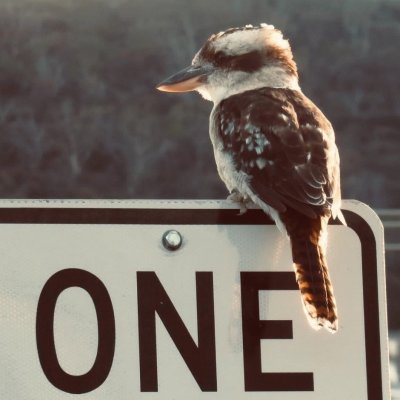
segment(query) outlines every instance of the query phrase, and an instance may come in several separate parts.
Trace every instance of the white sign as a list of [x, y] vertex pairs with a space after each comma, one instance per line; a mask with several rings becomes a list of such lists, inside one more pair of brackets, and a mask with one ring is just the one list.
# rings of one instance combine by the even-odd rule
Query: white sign
[[[242, 217], [231, 204], [213, 201], [172, 201], [168, 202], [110, 201], [2, 201], [0, 205], [0, 398], [4, 400], [82, 399], [245, 400], [306, 400], [389, 400], [387, 336], [382, 227], [376, 216], [367, 206], [354, 202], [344, 202], [344, 214], [349, 226], [329, 225], [328, 259], [339, 310], [339, 331], [335, 334], [311, 329], [304, 315], [292, 268], [289, 242], [260, 210], [250, 210]], [[173, 228], [183, 237], [179, 248], [179, 234], [171, 237], [178, 249], [166, 250], [162, 240], [164, 233]]]

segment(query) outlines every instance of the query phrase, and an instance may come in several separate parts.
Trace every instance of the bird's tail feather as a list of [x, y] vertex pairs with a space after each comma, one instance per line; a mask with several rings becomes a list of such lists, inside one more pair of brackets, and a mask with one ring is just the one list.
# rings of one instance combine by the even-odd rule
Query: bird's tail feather
[[323, 327], [333, 333], [337, 331], [338, 327], [338, 323], [336, 303], [330, 278], [326, 258], [326, 251], [325, 240], [329, 216], [323, 216], [313, 219], [300, 215], [297, 219], [292, 216], [286, 224], [291, 241], [293, 261], [297, 280], [301, 294], [304, 310], [311, 326], [315, 329], [319, 329]]

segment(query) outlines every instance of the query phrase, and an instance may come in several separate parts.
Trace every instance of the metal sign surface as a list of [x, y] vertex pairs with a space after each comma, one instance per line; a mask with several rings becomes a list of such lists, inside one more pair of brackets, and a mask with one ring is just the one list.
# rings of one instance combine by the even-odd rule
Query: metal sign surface
[[[344, 213], [349, 226], [329, 225], [328, 260], [339, 309], [339, 331], [335, 335], [310, 329], [303, 312], [291, 265], [289, 242], [260, 210], [250, 210], [242, 217], [231, 204], [213, 201], [121, 201], [63, 201], [33, 202], [2, 201], [0, 207], [0, 398], [32, 400], [53, 399], [150, 399], [180, 400], [187, 399], [286, 399], [354, 399], [389, 400], [386, 312], [382, 228], [375, 214], [366, 205], [345, 201]], [[182, 236], [182, 245], [174, 251], [163, 246], [163, 235], [172, 228]]]

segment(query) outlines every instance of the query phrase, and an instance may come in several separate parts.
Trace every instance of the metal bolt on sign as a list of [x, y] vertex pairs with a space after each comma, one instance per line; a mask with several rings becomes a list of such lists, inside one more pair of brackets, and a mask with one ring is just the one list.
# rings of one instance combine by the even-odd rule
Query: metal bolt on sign
[[180, 233], [178, 231], [174, 230], [168, 230], [163, 234], [162, 239], [162, 243], [165, 248], [170, 251], [175, 251], [179, 249], [181, 247], [182, 243], [182, 237]]

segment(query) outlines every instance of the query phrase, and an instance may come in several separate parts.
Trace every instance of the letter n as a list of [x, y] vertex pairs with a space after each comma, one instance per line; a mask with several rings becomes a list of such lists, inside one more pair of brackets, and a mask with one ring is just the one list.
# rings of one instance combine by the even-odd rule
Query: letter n
[[[202, 391], [217, 391], [215, 335], [213, 285], [212, 272], [196, 272], [197, 317], [198, 327], [198, 344], [195, 343], [158, 278], [154, 272], [137, 272], [138, 317], [139, 333], [140, 379], [142, 392], [158, 392], [157, 354], [156, 347], [156, 314], [158, 315], [196, 381]], [[179, 284], [176, 285], [179, 291]]]

